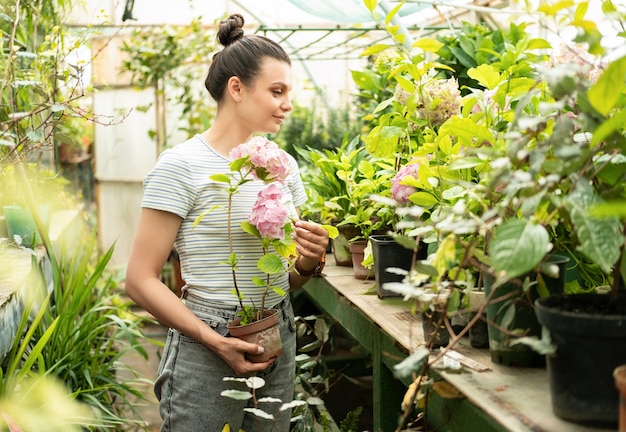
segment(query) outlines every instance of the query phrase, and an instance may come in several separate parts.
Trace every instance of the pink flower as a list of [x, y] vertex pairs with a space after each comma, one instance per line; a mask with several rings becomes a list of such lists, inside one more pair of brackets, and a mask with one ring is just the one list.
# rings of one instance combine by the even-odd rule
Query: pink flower
[[402, 167], [393, 178], [391, 192], [393, 199], [401, 204], [405, 204], [409, 200], [409, 196], [417, 191], [414, 187], [402, 184], [402, 181], [409, 176], [417, 179], [419, 164], [417, 163], [413, 163]]
[[273, 184], [259, 192], [257, 199], [252, 209], [252, 213], [249, 218], [249, 222], [256, 227], [264, 238], [277, 239], [283, 239], [285, 235], [284, 226], [288, 219], [288, 211], [287, 207], [283, 201], [283, 194], [280, 188]]
[[277, 144], [264, 137], [257, 136], [252, 138], [248, 141], [239, 145], [230, 151], [230, 158], [234, 160], [245, 157], [249, 157], [249, 160], [243, 165], [252, 169], [254, 177], [265, 182], [277, 181], [281, 183], [285, 182], [290, 173], [289, 168], [289, 160], [286, 152], [280, 148]]

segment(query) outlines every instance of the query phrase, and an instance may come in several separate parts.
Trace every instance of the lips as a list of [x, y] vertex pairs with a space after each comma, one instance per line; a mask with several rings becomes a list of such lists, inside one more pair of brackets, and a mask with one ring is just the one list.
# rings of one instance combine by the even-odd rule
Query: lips
[[285, 116], [273, 116], [277, 121], [280, 124], [282, 124], [285, 119]]

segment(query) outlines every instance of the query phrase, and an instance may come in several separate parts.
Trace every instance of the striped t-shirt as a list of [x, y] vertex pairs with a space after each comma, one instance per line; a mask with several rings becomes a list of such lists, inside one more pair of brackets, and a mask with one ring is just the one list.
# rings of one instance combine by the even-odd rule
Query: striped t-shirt
[[[182, 278], [186, 281], [186, 288], [190, 293], [214, 301], [229, 304], [237, 304], [231, 267], [225, 262], [230, 256], [227, 223], [228, 185], [210, 180], [212, 174], [230, 173], [230, 160], [217, 153], [199, 134], [187, 141], [163, 152], [154, 167], [145, 179], [142, 207], [174, 213], [183, 219], [175, 241], [175, 247], [180, 257]], [[231, 222], [234, 251], [239, 259], [237, 266], [237, 285], [244, 296], [244, 302], [250, 304], [251, 299], [258, 307], [265, 287], [258, 287], [251, 282], [253, 276], [264, 277], [255, 264], [263, 253], [258, 239], [242, 230], [239, 223], [248, 219], [258, 192], [268, 186], [261, 181], [255, 180], [242, 185], [233, 199]], [[290, 204], [292, 216], [296, 217], [296, 208], [306, 201], [306, 195], [295, 159], [289, 155], [291, 173], [285, 185], [277, 184]], [[280, 297], [270, 290], [266, 299], [267, 306], [280, 302]], [[288, 275], [284, 274], [276, 284], [288, 292], [289, 286]], [[209, 211], [195, 228], [194, 222], [198, 216]]]

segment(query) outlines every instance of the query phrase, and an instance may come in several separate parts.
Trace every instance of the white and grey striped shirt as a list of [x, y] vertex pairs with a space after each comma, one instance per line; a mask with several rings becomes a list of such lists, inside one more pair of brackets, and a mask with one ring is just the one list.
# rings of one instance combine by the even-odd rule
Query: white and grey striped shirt
[[[155, 167], [145, 178], [142, 207], [165, 211], [176, 214], [183, 219], [175, 243], [175, 247], [180, 257], [182, 278], [186, 281], [189, 292], [207, 299], [228, 304], [238, 304], [237, 298], [233, 293], [233, 279], [231, 267], [225, 262], [229, 257], [227, 221], [228, 185], [210, 180], [210, 175], [230, 173], [229, 160], [216, 152], [201, 136], [197, 135], [187, 141], [163, 152], [160, 156]], [[258, 307], [264, 288], [253, 285], [252, 276], [264, 277], [255, 264], [262, 254], [259, 240], [241, 230], [240, 223], [248, 218], [259, 191], [266, 187], [262, 181], [254, 180], [241, 186], [233, 199], [231, 221], [234, 251], [240, 259], [237, 266], [237, 283], [247, 302], [252, 300]], [[291, 173], [285, 185], [281, 188], [286, 199], [290, 201], [294, 218], [297, 207], [306, 201], [306, 193], [300, 178], [297, 162], [289, 156]], [[277, 304], [281, 299], [271, 290], [266, 300], [266, 305]], [[287, 292], [290, 285], [286, 273], [277, 284]], [[194, 222], [199, 215], [211, 209], [197, 226], [193, 227]]]

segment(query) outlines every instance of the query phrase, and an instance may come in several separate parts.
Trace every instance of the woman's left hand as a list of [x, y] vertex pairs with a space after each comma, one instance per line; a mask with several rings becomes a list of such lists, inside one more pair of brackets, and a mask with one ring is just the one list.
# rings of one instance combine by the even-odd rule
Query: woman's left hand
[[324, 255], [328, 244], [329, 238], [328, 231], [320, 225], [314, 222], [299, 220], [295, 222], [295, 238], [297, 251], [300, 257], [301, 265], [306, 268], [314, 268], [320, 261]]

